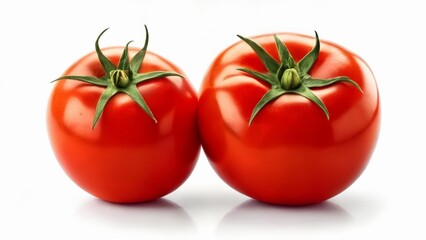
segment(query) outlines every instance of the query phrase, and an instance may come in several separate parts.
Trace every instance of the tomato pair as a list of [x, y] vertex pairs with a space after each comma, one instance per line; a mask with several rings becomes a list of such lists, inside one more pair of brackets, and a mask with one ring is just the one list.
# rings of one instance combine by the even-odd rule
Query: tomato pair
[[201, 144], [207, 157], [214, 169], [225, 182], [240, 192], [255, 199], [269, 203], [293, 205], [313, 204], [333, 197], [351, 185], [360, 175], [369, 161], [379, 134], [380, 108], [378, 89], [372, 72], [361, 58], [338, 45], [307, 36], [288, 33], [264, 35], [250, 39], [239, 36], [241, 40], [220, 53], [207, 71], [198, 96], [180, 69], [165, 59], [147, 50], [148, 30], [143, 49], [119, 47], [99, 49], [99, 35], [95, 45], [96, 51], [85, 56], [72, 65], [56, 83], [49, 102], [47, 124], [53, 150], [66, 173], [81, 187], [98, 198], [113, 202], [140, 202], [159, 198], [173, 191], [187, 179], [196, 164]]

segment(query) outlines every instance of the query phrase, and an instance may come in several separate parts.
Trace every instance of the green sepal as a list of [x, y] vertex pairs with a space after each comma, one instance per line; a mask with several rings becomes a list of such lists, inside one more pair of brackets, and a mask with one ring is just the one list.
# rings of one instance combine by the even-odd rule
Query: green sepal
[[338, 77], [337, 77], [329, 79], [317, 79], [309, 78], [304, 80], [304, 85], [309, 88], [318, 87], [323, 87], [331, 85], [338, 82], [346, 82], [351, 84], [357, 88], [362, 94], [363, 92], [361, 88], [356, 82], [345, 76], [340, 76]]
[[156, 124], [158, 122], [151, 110], [145, 101], [137, 88], [137, 86], [135, 85], [128, 85], [130, 86], [126, 88], [122, 90], [122, 91], [128, 95], [145, 111], [153, 120]]
[[252, 76], [261, 80], [271, 85], [272, 86], [277, 85], [275, 84], [279, 83], [276, 77], [273, 75], [261, 73], [247, 68], [240, 68], [236, 70], [239, 70], [245, 72]]
[[310, 70], [313, 65], [317, 59], [320, 51], [320, 43], [318, 35], [316, 31], [315, 32], [315, 44], [312, 50], [301, 59], [298, 63], [300, 72], [303, 73], [307, 74]]
[[278, 69], [280, 65], [275, 59], [271, 56], [259, 45], [255, 42], [247, 38], [245, 38], [239, 35], [237, 35], [237, 36], [249, 45], [255, 52], [264, 65], [268, 70], [270, 72], [276, 72]]
[[183, 78], [184, 78], [183, 76], [179, 74], [174, 72], [162, 71], [154, 71], [152, 72], [136, 74], [133, 79], [133, 83], [136, 84], [145, 81], [153, 79], [162, 78], [170, 76], [177, 76]]
[[122, 56], [121, 56], [118, 64], [117, 69], [120, 69], [129, 71], [130, 69], [129, 59], [128, 52], [128, 48], [129, 44], [133, 41], [129, 41], [126, 45], [123, 51]]
[[117, 88], [115, 88], [111, 83], [102, 94], [97, 104], [95, 111], [95, 115], [94, 119], [92, 123], [92, 129], [95, 127], [107, 103], [115, 94], [119, 92]]
[[275, 34], [274, 37], [278, 52], [282, 63], [281, 64], [281, 70], [279, 73], [280, 75], [280, 72], [284, 72], [285, 69], [292, 68], [297, 68], [297, 64], [286, 46]]
[[329, 120], [329, 112], [322, 100], [315, 95], [309, 88], [303, 85], [296, 90], [294, 92], [310, 100], [316, 104], [316, 105], [322, 109], [326, 116], [327, 120]]
[[100, 86], [105, 86], [105, 87], [109, 85], [107, 79], [103, 78], [98, 78], [90, 76], [63, 76], [52, 81], [51, 83], [55, 82], [59, 80], [67, 80], [65, 79], [71, 80], [75, 80], [84, 82], [95, 85]]
[[145, 33], [146, 37], [145, 38], [145, 42], [143, 48], [134, 56], [130, 62], [130, 68], [131, 72], [135, 74], [136, 73], [138, 72], [141, 65], [143, 61], [147, 50], [149, 39], [149, 35], [148, 30], [146, 25], [144, 25], [145, 29]]
[[256, 116], [260, 111], [262, 109], [269, 103], [275, 99], [286, 93], [286, 91], [282, 89], [278, 88], [272, 88], [272, 89], [265, 93], [260, 100], [256, 105], [253, 110], [249, 121], [249, 125], [251, 125], [252, 122]]
[[95, 45], [95, 49], [98, 56], [98, 58], [103, 68], [106, 75], [108, 75], [110, 71], [116, 69], [115, 65], [103, 54], [99, 46], [99, 42], [100, 38], [109, 28], [105, 28], [107, 29], [103, 30], [96, 40]]

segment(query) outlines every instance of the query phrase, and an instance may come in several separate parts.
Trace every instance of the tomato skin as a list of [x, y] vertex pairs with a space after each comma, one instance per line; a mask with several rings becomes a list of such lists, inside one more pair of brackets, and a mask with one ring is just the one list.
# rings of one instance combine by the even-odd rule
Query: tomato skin
[[[157, 125], [127, 94], [119, 93], [109, 100], [96, 126], [91, 129], [97, 103], [105, 88], [73, 80], [58, 81], [55, 85], [48, 104], [47, 119], [47, 127], [51, 145], [60, 164], [69, 177], [84, 190], [101, 199], [112, 202], [125, 203], [149, 201], [159, 198], [177, 189], [190, 175], [196, 163], [200, 148], [196, 117], [198, 100], [196, 93], [187, 80], [175, 76], [147, 81], [138, 85], [138, 89], [157, 119]], [[80, 59], [67, 70], [63, 75], [85, 75], [102, 77], [103, 70], [95, 51]], [[147, 72], [159, 70], [176, 72], [184, 75], [182, 71], [165, 59], [151, 52], [147, 52], [139, 72]], [[123, 51], [123, 47], [111, 47], [101, 51], [116, 65]], [[130, 58], [141, 49], [129, 48]]]
[[[268, 85], [237, 69], [247, 68], [262, 72], [267, 71], [253, 51], [246, 43], [240, 41], [221, 52], [207, 71], [200, 92], [198, 119], [203, 149], [213, 168], [223, 180], [236, 190], [248, 196], [261, 201], [275, 204], [298, 205], [314, 204], [335, 196], [351, 185], [361, 174], [367, 165], [375, 147], [378, 138], [380, 125], [380, 103], [378, 89], [372, 72], [362, 59], [342, 47], [327, 41], [321, 41], [321, 49], [318, 59], [310, 71], [312, 78], [330, 78], [338, 76], [346, 76], [358, 83], [364, 93], [347, 84], [342, 83], [324, 88], [311, 89], [326, 105], [330, 114], [329, 121], [318, 106], [302, 96], [287, 94], [280, 97], [267, 105], [260, 112], [249, 127], [249, 119], [255, 106], [259, 100], [269, 89]], [[276, 34], [284, 41], [295, 60], [299, 61], [313, 47], [314, 39], [307, 36], [288, 33]], [[251, 38], [265, 49], [274, 59], [279, 59], [272, 33]]]

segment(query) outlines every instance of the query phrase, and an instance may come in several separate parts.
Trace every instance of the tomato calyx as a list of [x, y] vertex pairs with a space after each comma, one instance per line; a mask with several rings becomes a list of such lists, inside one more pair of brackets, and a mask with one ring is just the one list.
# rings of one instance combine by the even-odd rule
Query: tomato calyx
[[315, 103], [325, 114], [328, 120], [330, 118], [328, 110], [322, 100], [312, 92], [311, 88], [324, 87], [340, 82], [347, 82], [354, 86], [362, 93], [364, 93], [357, 83], [351, 79], [345, 76], [340, 76], [328, 79], [323, 79], [313, 78], [308, 74], [317, 59], [320, 51], [320, 43], [317, 32], [315, 32], [315, 46], [298, 62], [295, 61], [285, 44], [274, 34], [275, 42], [281, 63], [277, 61], [261, 46], [252, 40], [238, 35], [237, 36], [251, 47], [266, 68], [268, 72], [264, 73], [247, 68], [239, 68], [238, 70], [242, 71], [250, 75], [256, 79], [266, 82], [271, 86], [270, 90], [265, 93], [253, 109], [249, 122], [250, 126], [256, 116], [266, 105], [284, 94], [297, 94], [306, 98]]
[[96, 52], [105, 74], [103, 77], [99, 78], [92, 76], [63, 76], [54, 80], [53, 82], [61, 80], [75, 80], [106, 88], [102, 94], [97, 104], [95, 112], [95, 116], [92, 123], [92, 129], [95, 127], [108, 101], [116, 94], [120, 92], [124, 93], [131, 97], [150, 117], [157, 124], [157, 120], [142, 96], [137, 87], [137, 84], [146, 81], [171, 76], [184, 77], [176, 72], [160, 71], [155, 71], [144, 73], [138, 73], [138, 71], [142, 65], [147, 49], [149, 38], [147, 26], [145, 24], [146, 39], [143, 47], [130, 61], [128, 54], [128, 46], [132, 41], [127, 43], [120, 58], [118, 65], [116, 66], [103, 54], [99, 46], [100, 37], [108, 30], [108, 28], [102, 31], [96, 40], [95, 45]]

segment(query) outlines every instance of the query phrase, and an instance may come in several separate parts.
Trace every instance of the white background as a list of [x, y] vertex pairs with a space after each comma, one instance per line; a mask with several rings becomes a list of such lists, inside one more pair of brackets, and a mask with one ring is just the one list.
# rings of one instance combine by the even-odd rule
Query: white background
[[[179, 1], [105, 0], [22, 1], [17, 0], [0, 2], [0, 239], [179, 239], [336, 239], [387, 238], [425, 239], [426, 200], [424, 186], [426, 181], [425, 166], [425, 89], [426, 41], [424, 24], [426, 17], [422, 1], [377, 1], [287, 0], [279, 1], [257, 0], [235, 1], [183, 0]], [[197, 91], [207, 67], [219, 52], [237, 40], [236, 34], [250, 36], [265, 33], [287, 31], [313, 35], [315, 29], [321, 38], [339, 43], [363, 57], [375, 73], [382, 100], [382, 126], [378, 145], [369, 165], [361, 177], [343, 193], [322, 204], [298, 208], [269, 206], [253, 201], [231, 189], [216, 176], [202, 152], [193, 174], [181, 187], [161, 200], [147, 204], [125, 205], [114, 205], [96, 199], [79, 188], [65, 175], [53, 155], [47, 137], [45, 123], [46, 103], [52, 87], [50, 83], [78, 58], [93, 50], [96, 37], [106, 26], [111, 28], [101, 39], [101, 47], [124, 44], [130, 40], [135, 40], [134, 46], [142, 46], [144, 39], [143, 23], [150, 28], [150, 50], [168, 58], [185, 71]]]

